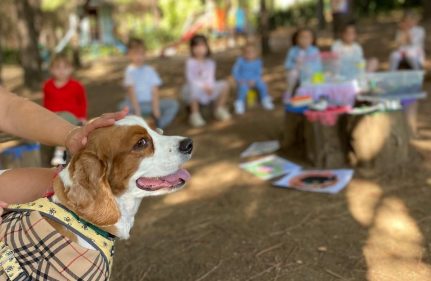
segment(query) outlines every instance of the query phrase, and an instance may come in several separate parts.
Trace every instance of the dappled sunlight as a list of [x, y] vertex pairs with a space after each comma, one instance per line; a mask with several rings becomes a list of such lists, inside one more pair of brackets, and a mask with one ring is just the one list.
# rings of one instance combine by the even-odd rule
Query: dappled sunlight
[[369, 227], [368, 238], [363, 247], [363, 253], [368, 267], [367, 274], [367, 280], [372, 281], [391, 281], [400, 280], [429, 281], [431, 276], [431, 267], [422, 261], [424, 250], [424, 238], [420, 230], [416, 221], [409, 215], [409, 211], [405, 204], [401, 199], [394, 197], [384, 197], [383, 189], [377, 184], [373, 182], [365, 180], [353, 180], [349, 186], [346, 195], [350, 211], [354, 219], [365, 227]]
[[236, 163], [232, 163], [227, 161], [220, 161], [211, 165], [201, 167], [193, 173], [193, 176], [187, 187], [182, 191], [169, 195], [164, 198], [164, 203], [171, 205], [178, 204], [198, 199], [200, 200], [218, 195], [233, 187], [236, 183], [241, 183], [241, 185], [256, 185], [256, 180], [249, 177], [242, 177], [242, 172], [239, 168]]
[[[360, 155], [361, 159], [357, 160], [364, 161], [369, 161], [375, 158], [384, 146], [386, 141], [390, 135], [391, 127], [391, 121], [389, 115], [383, 114], [376, 114], [378, 115], [366, 116], [360, 121], [352, 135], [356, 155]], [[362, 137], [365, 135], [369, 136], [366, 138]]]
[[369, 226], [373, 221], [376, 208], [383, 194], [383, 192], [380, 187], [376, 184], [370, 181], [354, 179], [349, 185], [347, 189], [346, 195], [349, 205], [349, 209], [354, 219], [364, 226]]
[[426, 152], [430, 152], [431, 150], [431, 142], [430, 144], [429, 140], [412, 140], [411, 142], [413, 146], [417, 148], [419, 150], [425, 151]]
[[353, 180], [347, 191], [346, 197], [349, 204], [349, 209], [353, 217], [362, 225], [369, 228], [368, 237], [363, 248], [364, 256], [368, 267], [367, 278], [370, 281], [383, 281], [402, 280], [423, 281], [430, 280], [431, 274], [431, 267], [422, 261], [422, 257], [425, 250], [424, 245], [424, 238], [415, 220], [409, 215], [409, 211], [403, 201], [395, 197], [384, 197], [382, 188], [378, 185], [370, 181], [362, 180]]
[[409, 215], [406, 207], [403, 202], [399, 199], [391, 197], [384, 199], [376, 214], [375, 222], [369, 233], [369, 237], [364, 248], [364, 254], [369, 268], [368, 273], [368, 278], [370, 281], [403, 280], [425, 281], [430, 280], [431, 272], [431, 267], [422, 261], [422, 257], [424, 250], [422, 243], [423, 237], [414, 219]]

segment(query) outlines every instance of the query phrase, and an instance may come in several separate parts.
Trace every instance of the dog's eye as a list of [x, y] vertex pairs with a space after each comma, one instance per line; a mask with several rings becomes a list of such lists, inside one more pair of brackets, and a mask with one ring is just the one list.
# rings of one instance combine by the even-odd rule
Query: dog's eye
[[149, 141], [144, 138], [142, 138], [134, 145], [133, 149], [136, 150], [140, 150], [144, 149], [148, 146], [149, 142]]

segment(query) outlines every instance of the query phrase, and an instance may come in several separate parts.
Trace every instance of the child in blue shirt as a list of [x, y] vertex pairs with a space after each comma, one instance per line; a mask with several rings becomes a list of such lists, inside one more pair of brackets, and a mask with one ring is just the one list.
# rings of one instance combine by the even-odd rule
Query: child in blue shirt
[[263, 108], [267, 110], [272, 110], [274, 106], [271, 98], [268, 94], [267, 86], [262, 78], [263, 66], [262, 60], [258, 57], [258, 53], [256, 48], [253, 44], [249, 44], [244, 47], [243, 56], [237, 59], [232, 72], [237, 84], [237, 98], [234, 105], [236, 114], [240, 115], [245, 113], [245, 103], [247, 94], [251, 88], [256, 89], [259, 93]]
[[179, 105], [177, 101], [173, 99], [161, 99], [159, 96], [159, 86], [163, 83], [156, 71], [145, 63], [145, 50], [143, 41], [139, 39], [132, 39], [129, 44], [128, 49], [128, 56], [131, 63], [127, 68], [125, 72], [124, 85], [127, 89], [127, 98], [120, 104], [121, 108], [128, 105], [134, 115], [151, 115], [154, 119], [157, 127], [164, 129], [173, 121], [179, 109]]
[[316, 38], [312, 30], [305, 28], [301, 28], [295, 32], [292, 38], [292, 46], [289, 50], [284, 65], [287, 72], [287, 78], [288, 88], [283, 100], [286, 102], [293, 96], [293, 91], [299, 82], [305, 80], [310, 79], [314, 73], [322, 71], [322, 67], [319, 49], [315, 46]]

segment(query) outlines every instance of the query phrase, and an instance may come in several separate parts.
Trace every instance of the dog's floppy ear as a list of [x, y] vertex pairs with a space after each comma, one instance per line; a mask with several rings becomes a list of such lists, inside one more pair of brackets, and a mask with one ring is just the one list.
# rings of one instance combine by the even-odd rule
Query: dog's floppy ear
[[[120, 219], [120, 213], [107, 179], [107, 164], [98, 158], [96, 154], [83, 151], [74, 156], [69, 166], [66, 168], [70, 178], [70, 183], [66, 183], [64, 179], [62, 185], [55, 185], [55, 192], [58, 198], [70, 209], [76, 213], [80, 217], [98, 226], [107, 226], [115, 224]], [[70, 186], [65, 186], [65, 184], [70, 184]]]

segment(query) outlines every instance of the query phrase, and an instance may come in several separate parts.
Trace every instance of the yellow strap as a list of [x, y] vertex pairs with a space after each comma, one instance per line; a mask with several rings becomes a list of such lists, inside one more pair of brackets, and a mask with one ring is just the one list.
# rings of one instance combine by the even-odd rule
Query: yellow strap
[[21, 204], [9, 205], [7, 209], [16, 211], [23, 210], [28, 210], [37, 211], [46, 215], [51, 218], [60, 222], [66, 227], [88, 239], [91, 240], [92, 244], [102, 252], [105, 257], [108, 264], [109, 270], [112, 265], [112, 260], [114, 241], [106, 238], [100, 235], [94, 230], [88, 227], [82, 223], [62, 207], [52, 202], [47, 198], [42, 198], [35, 201], [29, 203]]
[[0, 269], [2, 268], [7, 276], [12, 281], [18, 278], [18, 277], [25, 276], [27, 275], [20, 265], [16, 259], [14, 255], [14, 252], [2, 241], [0, 241]]

